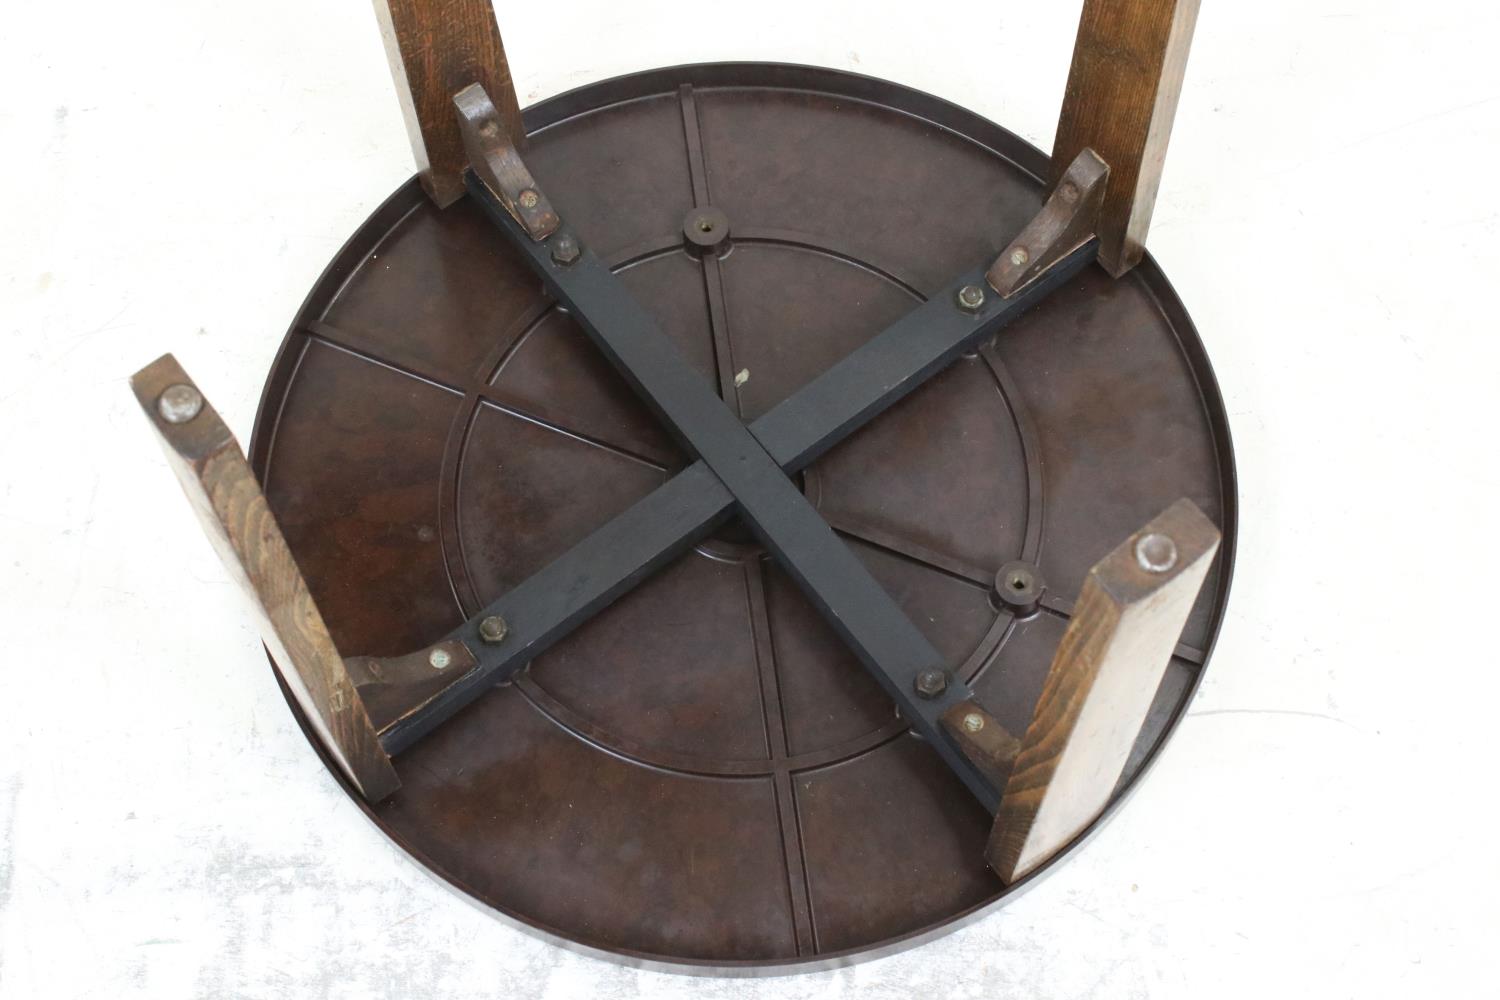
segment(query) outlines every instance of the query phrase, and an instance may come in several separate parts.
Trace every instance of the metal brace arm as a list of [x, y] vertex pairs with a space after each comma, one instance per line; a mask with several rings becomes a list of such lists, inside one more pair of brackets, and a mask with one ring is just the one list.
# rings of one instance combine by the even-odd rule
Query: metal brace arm
[[[381, 732], [382, 743], [391, 754], [400, 753], [495, 683], [502, 682], [568, 632], [721, 524], [733, 510], [736, 500], [702, 460], [581, 541], [548, 566], [491, 604], [446, 637], [472, 648], [479, 663], [422, 704], [398, 715]], [[960, 356], [1005, 327], [1094, 260], [1095, 244], [1085, 241], [1044, 268], [1008, 299], [984, 298], [982, 271], [965, 274], [750, 425], [749, 433], [788, 475], [800, 470]], [[540, 267], [571, 268], [582, 252], [575, 235], [560, 228], [544, 246], [529, 238], [524, 245]], [[477, 177], [477, 198], [524, 229], [525, 221], [510, 211], [491, 183]], [[483, 116], [471, 121], [474, 131], [489, 131], [490, 120]], [[516, 191], [538, 189], [528, 170]], [[483, 104], [472, 96], [464, 102], [473, 108]], [[1075, 215], [1090, 204], [1086, 200], [1073, 208]], [[968, 304], [967, 295], [979, 295], [978, 305]]]
[[[557, 233], [550, 244], [537, 240], [494, 186], [477, 173], [469, 175], [470, 191], [551, 292], [676, 436], [697, 456], [732, 495], [736, 509], [910, 721], [989, 810], [999, 808], [998, 789], [986, 769], [977, 766], [942, 722], [952, 706], [973, 701], [966, 685], [943, 664], [940, 656], [798, 491], [760, 438], [747, 430], [681, 356], [610, 271], [570, 233]], [[1080, 156], [1075, 181], [1055, 194], [1028, 232], [1037, 242], [1036, 260], [1006, 274], [1004, 258], [998, 266], [1007, 287], [1030, 283], [1090, 237], [1108, 169], [1088, 152]], [[960, 288], [953, 308], [976, 313], [985, 307], [982, 288]], [[862, 371], [859, 380], [887, 391], [892, 383]], [[460, 100], [460, 116], [471, 100]]]

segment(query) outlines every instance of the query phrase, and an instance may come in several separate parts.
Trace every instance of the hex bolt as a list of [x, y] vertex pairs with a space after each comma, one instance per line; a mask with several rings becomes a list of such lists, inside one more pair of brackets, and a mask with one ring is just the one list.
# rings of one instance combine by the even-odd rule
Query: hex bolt
[[1024, 266], [1029, 262], [1030, 258], [1029, 252], [1025, 246], [1020, 246], [1013, 249], [1009, 256], [1010, 262], [1017, 267]]
[[552, 242], [551, 255], [554, 262], [560, 265], [569, 265], [577, 261], [581, 255], [581, 251], [577, 241], [571, 234], [561, 234]]
[[965, 715], [962, 721], [964, 729], [971, 733], [976, 733], [983, 729], [985, 725], [985, 721], [982, 715], [972, 712]]
[[497, 644], [503, 641], [508, 633], [508, 625], [504, 618], [498, 615], [492, 615], [484, 618], [479, 625], [479, 633], [482, 640], [488, 644]]
[[1153, 573], [1163, 573], [1172, 569], [1178, 561], [1178, 550], [1174, 542], [1169, 536], [1154, 532], [1143, 535], [1137, 540], [1134, 551], [1138, 565], [1144, 570]]
[[534, 190], [528, 189], [524, 189], [519, 195], [517, 200], [521, 206], [526, 209], [532, 209], [536, 207], [539, 201], [538, 195]]
[[434, 668], [438, 670], [445, 670], [451, 663], [451, 655], [445, 650], [441, 648], [435, 648], [429, 653], [428, 660], [429, 664]]
[[931, 699], [939, 697], [947, 688], [948, 680], [946, 671], [938, 669], [929, 669], [918, 674], [914, 682], [914, 687], [917, 693], [924, 698]]
[[984, 304], [985, 296], [983, 289], [977, 285], [966, 285], [959, 290], [956, 297], [957, 304], [962, 309], [969, 312], [975, 312]]
[[162, 392], [158, 400], [158, 412], [165, 421], [172, 424], [181, 424], [191, 421], [201, 412], [204, 400], [200, 392], [193, 386], [179, 383], [170, 386]]

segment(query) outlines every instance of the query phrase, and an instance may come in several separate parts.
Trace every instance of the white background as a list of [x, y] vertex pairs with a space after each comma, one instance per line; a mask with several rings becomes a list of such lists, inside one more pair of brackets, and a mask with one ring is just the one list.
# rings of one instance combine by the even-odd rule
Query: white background
[[[1085, 850], [1024, 898], [962, 931], [903, 955], [832, 973], [751, 982], [695, 979], [631, 970], [556, 949], [465, 903], [383, 839], [339, 790], [292, 722], [237, 596], [205, 543], [127, 390], [128, 373], [172, 349], [244, 439], [274, 350], [303, 295], [342, 241], [412, 169], [405, 132], [368, 2], [144, 0], [128, 3], [8, 4], [0, 50], [0, 638], [0, 997], [392, 997], [1456, 997], [1495, 996], [1497, 695], [1494, 643], [1496, 461], [1494, 456], [1500, 80], [1495, 4], [1398, 0], [1205, 0], [1150, 243], [1199, 325], [1225, 389], [1238, 454], [1243, 512], [1240, 561], [1220, 648], [1190, 715], [1139, 795]], [[835, 66], [896, 80], [968, 106], [1049, 148], [1079, 8], [1078, 0], [897, 4], [571, 2], [534, 5], [497, 4], [523, 103], [622, 72], [694, 60], [764, 59]]]

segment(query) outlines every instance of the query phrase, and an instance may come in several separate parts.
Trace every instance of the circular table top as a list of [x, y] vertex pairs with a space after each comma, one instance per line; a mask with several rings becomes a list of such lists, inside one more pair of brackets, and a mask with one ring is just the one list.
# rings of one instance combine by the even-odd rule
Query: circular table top
[[[982, 858], [990, 818], [919, 738], [778, 567], [734, 523], [639, 586], [396, 760], [402, 790], [367, 810], [393, 839], [452, 884], [513, 918], [569, 942], [640, 960], [724, 967], [789, 967], [868, 954], [944, 929], [1028, 884], [1002, 887]], [[438, 211], [410, 181], [358, 231], [313, 290], [270, 373], [250, 458], [342, 652], [394, 656], [430, 643], [667, 479], [687, 458], [467, 199]], [[1008, 132], [947, 103], [880, 81], [803, 67], [738, 64], [656, 70], [586, 87], [527, 109], [528, 164], [551, 200], [743, 419], [754, 419], [963, 271], [991, 260], [1039, 207], [1044, 156]], [[1192, 498], [1225, 532], [1221, 549], [1116, 795], [1124, 796], [1170, 732], [1198, 683], [1223, 614], [1235, 539], [1234, 472], [1226, 416], [1205, 354], [1182, 305], [1150, 258], [1121, 281], [1094, 267], [821, 459], [798, 480], [815, 505], [1006, 728], [1023, 733], [1086, 570], [1176, 497]], [[1038, 611], [1019, 619], [991, 595], [997, 570], [1016, 559], [1035, 565], [1047, 586]]]

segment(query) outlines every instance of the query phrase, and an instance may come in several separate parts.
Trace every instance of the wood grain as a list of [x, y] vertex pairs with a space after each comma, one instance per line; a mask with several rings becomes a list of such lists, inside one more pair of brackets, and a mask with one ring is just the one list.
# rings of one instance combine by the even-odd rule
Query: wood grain
[[[1082, 833], [1108, 804], [1148, 713], [1180, 633], [1220, 543], [1220, 532], [1190, 500], [1179, 500], [1092, 568], [1055, 657], [1003, 794], [986, 853], [992, 867], [1007, 884], [1026, 875]], [[1151, 535], [1168, 537], [1176, 546], [1175, 562], [1162, 572], [1144, 569], [1137, 555], [1137, 541]]]
[[1108, 187], [1109, 167], [1092, 149], [1085, 149], [1078, 154], [1044, 204], [1042, 208], [996, 259], [986, 273], [987, 283], [1004, 298], [1009, 298], [1035, 282], [1043, 273], [1097, 234], [1100, 210]]
[[180, 424], [164, 420], [157, 406], [163, 391], [174, 385], [194, 385], [173, 357], [167, 354], [131, 377], [132, 389], [162, 441], [167, 457], [227, 569], [241, 584], [262, 621], [264, 641], [327, 750], [367, 800], [376, 801], [395, 791], [400, 783], [296, 563], [235, 438], [205, 399], [198, 415]]
[[500, 112], [481, 85], [472, 84], [458, 91], [453, 100], [453, 109], [465, 151], [465, 158], [477, 177], [502, 203], [506, 209], [535, 241], [545, 239], [559, 228], [560, 219], [519, 154]]
[[1080, 151], [1092, 147], [1111, 168], [1100, 221], [1100, 262], [1117, 277], [1140, 261], [1155, 202], [1200, 0], [1085, 0], [1052, 156], [1052, 185], [1056, 185]]
[[943, 714], [940, 720], [944, 730], [964, 755], [996, 789], [1003, 789], [1019, 752], [1020, 742], [989, 712], [974, 698], [952, 704]]
[[524, 147], [525, 135], [518, 100], [490, 0], [375, 0], [375, 8], [425, 191], [441, 208], [455, 201], [465, 192], [461, 178], [467, 159], [452, 103], [455, 93], [476, 82], [491, 96], [516, 148]]
[[[373, 726], [383, 738], [391, 728], [413, 715], [468, 675], [478, 663], [475, 656], [462, 641], [447, 639], [408, 654], [390, 657], [352, 656], [345, 658], [345, 665]], [[436, 665], [431, 657], [439, 650], [447, 657]]]

